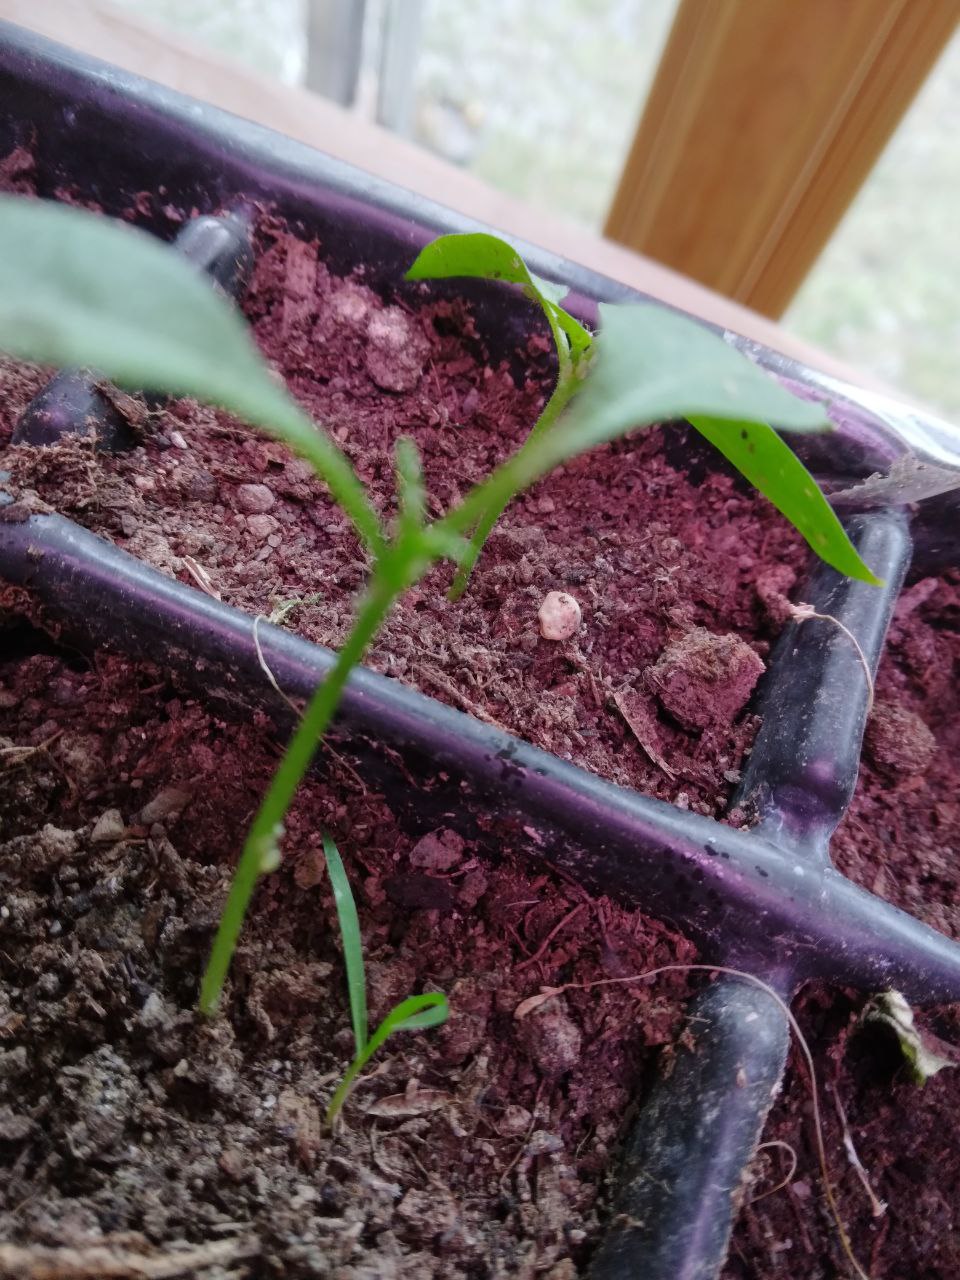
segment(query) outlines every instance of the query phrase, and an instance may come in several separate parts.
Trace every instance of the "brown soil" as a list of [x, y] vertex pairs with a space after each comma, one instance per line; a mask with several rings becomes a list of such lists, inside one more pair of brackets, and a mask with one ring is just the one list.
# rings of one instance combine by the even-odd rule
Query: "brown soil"
[[[225, 1017], [210, 1026], [193, 1015], [196, 986], [232, 859], [279, 749], [262, 725], [226, 726], [180, 695], [162, 672], [104, 656], [91, 666], [15, 632], [0, 671], [0, 882], [0, 1157], [7, 1171], [0, 1190], [0, 1275], [21, 1275], [42, 1249], [71, 1249], [95, 1277], [103, 1256], [161, 1263], [189, 1244], [210, 1263], [186, 1274], [306, 1277], [573, 1277], [596, 1239], [609, 1161], [631, 1106], [668, 1063], [688, 985], [677, 977], [568, 995], [542, 1017], [518, 1023], [512, 1011], [544, 983], [618, 976], [697, 956], [664, 927], [516, 863], [508, 852], [498, 865], [448, 832], [416, 840], [348, 773], [306, 785], [289, 820], [288, 862], [263, 888], [229, 988]], [[831, 1095], [824, 1095], [828, 1148], [845, 1220], [874, 1280], [960, 1277], [953, 1229], [960, 1183], [955, 1137], [960, 1075], [946, 1070], [918, 1090], [886, 1032], [856, 1027], [863, 998], [814, 990], [798, 1006], [822, 1079], [837, 1089], [857, 1151], [887, 1212], [876, 1221], [846, 1160]], [[959, 647], [956, 578], [924, 584], [907, 595], [878, 684], [879, 700], [917, 717], [937, 739], [925, 773], [894, 774], [867, 755], [857, 799], [836, 841], [839, 862], [905, 905], [934, 904], [941, 928], [960, 933], [956, 811], [940, 798], [954, 794], [957, 696], [948, 679]], [[844, 1274], [817, 1177], [805, 1076], [795, 1061], [764, 1137], [791, 1143], [800, 1160], [793, 1184], [743, 1210], [724, 1280]], [[321, 829], [336, 835], [354, 879], [364, 930], [374, 1015], [415, 989], [447, 990], [455, 1013], [444, 1029], [396, 1040], [348, 1106], [345, 1125], [334, 1140], [320, 1130], [322, 1107], [350, 1054], [349, 1021], [332, 904], [318, 844]], [[784, 1169], [778, 1150], [759, 1155], [745, 1194], [762, 1195]], [[924, 1015], [926, 1029], [960, 1042], [956, 1008]], [[430, 879], [431, 908], [406, 906]]]
[[[254, 1249], [258, 1277], [570, 1276], [596, 1233], [598, 1184], [632, 1099], [669, 1055], [687, 983], [674, 975], [649, 988], [572, 992], [519, 1023], [512, 1012], [543, 983], [624, 975], [696, 955], [692, 947], [655, 922], [504, 858], [495, 868], [450, 832], [414, 841], [350, 774], [305, 786], [287, 824], [288, 862], [264, 887], [238, 958], [223, 1018], [209, 1025], [191, 1010], [233, 857], [275, 761], [277, 748], [259, 726], [223, 726], [168, 686], [163, 673], [102, 657], [92, 668], [48, 653], [5, 662], [0, 671], [2, 921], [0, 925], [0, 1156], [4, 1163], [0, 1241], [82, 1249], [94, 1243], [167, 1254], [177, 1242], [239, 1242]], [[374, 1018], [415, 989], [446, 990], [454, 1013], [441, 1030], [397, 1038], [349, 1103], [337, 1138], [321, 1131], [322, 1108], [352, 1051], [334, 910], [319, 847], [322, 829], [334, 832], [352, 874], [363, 924]], [[432, 909], [411, 908], [430, 879]]]
[[[10, 1173], [0, 1191], [0, 1274], [25, 1272], [23, 1249], [74, 1249], [91, 1277], [105, 1272], [95, 1245], [157, 1274], [180, 1246], [208, 1251], [180, 1269], [206, 1277], [573, 1277], [596, 1239], [608, 1162], [630, 1105], [668, 1064], [687, 984], [674, 975], [651, 987], [571, 992], [522, 1023], [512, 1011], [543, 984], [624, 975], [697, 955], [668, 929], [519, 862], [507, 843], [497, 863], [444, 831], [418, 840], [348, 771], [305, 786], [287, 824], [286, 865], [262, 887], [220, 1020], [205, 1025], [192, 1014], [196, 985], [234, 856], [279, 751], [266, 724], [222, 725], [151, 667], [101, 655], [92, 665], [29, 637], [0, 667], [0, 878], [0, 1156]], [[373, 665], [620, 782], [710, 814], [721, 814], [757, 724], [743, 705], [779, 621], [764, 601], [792, 586], [803, 552], [782, 520], [722, 472], [691, 482], [671, 465], [671, 432], [656, 432], [578, 460], [513, 504], [462, 603], [446, 604], [440, 570], [405, 600], [371, 657]], [[142, 421], [143, 444], [132, 456], [103, 459], [82, 442], [47, 451], [7, 448], [0, 461], [30, 501], [47, 502], [186, 582], [198, 571], [224, 599], [254, 613], [319, 593], [286, 618], [309, 638], [339, 644], [366, 564], [355, 540], [301, 464], [218, 413], [182, 401]], [[333, 426], [384, 511], [391, 509], [391, 449], [398, 433], [415, 433], [439, 510], [521, 439], [542, 400], [549, 367], [541, 334], [524, 354], [525, 375], [491, 364], [469, 314], [456, 304], [386, 305], [358, 279], [331, 281], [315, 254], [266, 221], [248, 310], [260, 341], [308, 410]], [[956, 583], [915, 587], [886, 660], [860, 792], [836, 842], [838, 863], [854, 877], [960, 937], [951, 857], [955, 745]], [[958, 1084], [946, 1071], [917, 1093], [880, 1032], [851, 1034], [859, 999], [815, 993], [801, 1004], [823, 1076], [838, 1088], [856, 1145], [888, 1213], [873, 1222], [828, 1113], [828, 1140], [855, 1246], [881, 1276], [960, 1277], [951, 1231], [960, 1179], [953, 1143]], [[337, 836], [357, 890], [375, 1015], [412, 990], [445, 989], [455, 1012], [444, 1029], [395, 1041], [357, 1092], [335, 1139], [321, 1131], [321, 1110], [352, 1051], [334, 914], [318, 844], [324, 828]], [[768, 1132], [797, 1149], [800, 1169], [791, 1187], [745, 1209], [725, 1275], [731, 1277], [835, 1276], [838, 1254], [816, 1180], [803, 1078], [792, 1071]], [[554, 587], [573, 593], [585, 610], [581, 635], [563, 646], [538, 638], [537, 607]], [[43, 375], [8, 364], [0, 368], [0, 412], [6, 432]], [[776, 1180], [776, 1156], [760, 1155], [750, 1196]], [[942, 1036], [960, 1035], [949, 1010], [928, 1020]], [[730, 639], [705, 652], [699, 628]]]

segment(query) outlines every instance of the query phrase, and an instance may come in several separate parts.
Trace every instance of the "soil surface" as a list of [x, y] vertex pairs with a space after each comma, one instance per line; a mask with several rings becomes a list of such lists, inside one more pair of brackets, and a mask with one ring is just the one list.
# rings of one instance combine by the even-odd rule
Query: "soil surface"
[[[513, 1012], [543, 985], [633, 975], [660, 964], [696, 960], [695, 949], [662, 926], [504, 856], [495, 867], [450, 831], [415, 838], [399, 830], [387, 807], [349, 774], [306, 784], [287, 823], [287, 861], [264, 885], [237, 959], [222, 1018], [208, 1024], [193, 1014], [197, 984], [238, 846], [276, 761], [278, 747], [260, 725], [225, 726], [176, 693], [162, 673], [104, 656], [93, 665], [46, 652], [0, 665], [0, 884], [0, 1161], [0, 1240], [24, 1247], [72, 1247], [98, 1271], [92, 1246], [152, 1259], [170, 1256], [184, 1242], [213, 1250], [201, 1274], [300, 1277], [572, 1277], [595, 1236], [602, 1175], [632, 1102], [669, 1058], [688, 985], [683, 975], [666, 975], [656, 983], [569, 991], [521, 1021]], [[350, 1100], [336, 1138], [322, 1130], [322, 1110], [353, 1051], [336, 919], [319, 843], [323, 829], [335, 834], [354, 882], [367, 954], [372, 1020], [415, 990], [448, 992], [452, 1017], [434, 1032], [396, 1037]], [[24, 1257], [0, 1248], [0, 1275], [25, 1275]], [[433, 907], [415, 909], [428, 881]]]
[[[227, 993], [224, 1018], [208, 1025], [193, 1014], [196, 987], [234, 855], [280, 749], [265, 725], [223, 725], [151, 667], [57, 652], [34, 632], [9, 631], [0, 672], [0, 1161], [0, 1275], [21, 1276], [44, 1260], [59, 1274], [99, 1276], [110, 1265], [173, 1267], [199, 1277], [574, 1277], [589, 1261], [625, 1116], [669, 1063], [689, 985], [680, 977], [569, 992], [522, 1022], [514, 1011], [542, 986], [622, 976], [697, 956], [662, 926], [504, 856], [498, 863], [446, 830], [411, 836], [348, 770], [305, 785], [288, 823], [287, 862], [263, 887]], [[916, 1087], [890, 1032], [861, 1024], [863, 997], [814, 989], [796, 1007], [817, 1059], [832, 1172], [855, 1249], [874, 1280], [954, 1280], [960, 1273], [955, 1227], [960, 1181], [956, 1134], [960, 1074], [949, 1069]], [[955, 794], [957, 695], [949, 677], [960, 649], [957, 578], [921, 582], [905, 594], [881, 674], [859, 791], [836, 840], [837, 858], [854, 877], [960, 934], [957, 810], [941, 798]], [[783, 1147], [762, 1149], [751, 1171], [725, 1280], [845, 1275], [818, 1178], [805, 1073], [794, 1059], [764, 1139], [789, 1144], [799, 1159], [793, 1181], [767, 1197], [789, 1165]], [[415, 989], [448, 991], [454, 1014], [441, 1030], [395, 1039], [353, 1097], [335, 1139], [321, 1129], [322, 1109], [351, 1053], [344, 975], [319, 841], [323, 828], [337, 837], [355, 884], [369, 966], [372, 1017]], [[844, 1152], [835, 1097], [875, 1193], [888, 1207], [877, 1219]], [[892, 765], [885, 726], [894, 708], [919, 745]], [[960, 1018], [955, 1007], [922, 1014], [925, 1031], [960, 1044]], [[434, 906], [410, 908], [429, 881]]]
[[[267, 724], [223, 725], [149, 664], [63, 652], [31, 631], [11, 629], [0, 664], [0, 1155], [0, 1275], [157, 1275], [397, 1278], [573, 1277], [586, 1265], [601, 1222], [611, 1159], [631, 1105], [668, 1066], [689, 984], [675, 974], [648, 985], [572, 988], [520, 1021], [515, 1010], [544, 984], [586, 983], [698, 958], [690, 945], [660, 925], [529, 866], [506, 841], [496, 861], [447, 830], [411, 832], [345, 767], [304, 786], [287, 824], [285, 865], [262, 886], [219, 1020], [205, 1024], [191, 1010], [235, 854], [280, 750]], [[748, 700], [805, 557], [794, 533], [723, 470], [678, 472], [671, 429], [591, 452], [516, 501], [497, 531], [463, 602], [446, 603], [447, 570], [409, 594], [372, 653], [372, 665], [621, 783], [719, 816], [757, 727]], [[50, 450], [6, 448], [0, 458], [22, 500], [59, 509], [165, 571], [330, 645], [341, 643], [366, 565], [356, 540], [301, 462], [219, 413], [179, 400], [160, 412], [124, 403], [143, 441], [131, 455], [104, 458], [81, 440]], [[245, 307], [262, 346], [308, 411], [330, 424], [385, 513], [392, 509], [392, 445], [403, 432], [415, 434], [438, 512], [523, 439], [550, 383], [549, 344], [537, 333], [516, 365], [492, 364], [469, 311], [453, 302], [381, 300], [362, 279], [331, 280], [317, 252], [263, 219], [258, 269]], [[955, 851], [957, 578], [918, 582], [904, 595], [881, 676], [858, 796], [834, 843], [838, 864], [856, 880], [960, 937]], [[918, 1091], [886, 1031], [858, 1028], [861, 998], [815, 990], [799, 1002], [801, 1020], [885, 1213], [875, 1218], [846, 1156], [832, 1096], [825, 1097], [828, 1150], [854, 1246], [875, 1279], [960, 1277], [954, 1230], [960, 1175], [954, 1140], [960, 1083], [947, 1069]], [[788, 1187], [756, 1200], [780, 1180], [782, 1146], [761, 1151], [748, 1180], [726, 1279], [840, 1275], [840, 1255], [819, 1187], [803, 1072], [792, 1067], [766, 1135], [794, 1149], [799, 1167]], [[336, 836], [356, 890], [367, 952], [373, 1018], [414, 990], [446, 990], [454, 1013], [442, 1029], [395, 1039], [353, 1095], [337, 1136], [323, 1131], [322, 1109], [352, 1053], [343, 971], [319, 838], [324, 829]], [[550, 589], [572, 593], [584, 611], [581, 632], [562, 644], [540, 638], [536, 611]], [[0, 443], [45, 374], [6, 363], [0, 366]], [[930, 1032], [960, 1041], [955, 1009], [923, 1016]], [[29, 157], [0, 166], [0, 182], [29, 184]]]

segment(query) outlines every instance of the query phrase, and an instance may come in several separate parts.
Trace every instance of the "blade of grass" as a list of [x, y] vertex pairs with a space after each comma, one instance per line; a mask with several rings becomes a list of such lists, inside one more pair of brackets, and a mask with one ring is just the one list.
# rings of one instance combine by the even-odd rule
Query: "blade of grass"
[[336, 845], [328, 835], [324, 834], [323, 845], [328, 872], [333, 890], [343, 949], [354, 1038], [357, 1054], [361, 1054], [367, 1042], [368, 1034], [365, 973], [360, 925], [354, 898], [344, 865]]

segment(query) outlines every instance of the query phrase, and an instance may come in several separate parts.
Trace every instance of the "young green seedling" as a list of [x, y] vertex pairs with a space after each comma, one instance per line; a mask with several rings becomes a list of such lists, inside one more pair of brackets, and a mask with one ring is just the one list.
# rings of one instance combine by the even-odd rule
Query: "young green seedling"
[[436, 991], [409, 997], [392, 1008], [372, 1034], [368, 1038], [365, 973], [359, 920], [348, 877], [338, 850], [332, 839], [324, 835], [323, 844], [328, 871], [333, 889], [343, 948], [356, 1054], [347, 1071], [335, 1091], [326, 1111], [326, 1123], [333, 1125], [357, 1077], [369, 1060], [392, 1034], [399, 1031], [422, 1030], [442, 1024], [449, 1016], [449, 1005], [445, 995]]
[[[442, 517], [429, 523], [419, 457], [411, 440], [396, 444], [398, 515], [386, 528], [345, 454], [307, 417], [267, 367], [238, 312], [174, 252], [143, 233], [70, 207], [0, 196], [0, 237], [12, 250], [0, 257], [0, 351], [49, 364], [91, 367], [124, 386], [187, 395], [225, 408], [278, 437], [311, 462], [349, 518], [373, 559], [371, 573], [346, 642], [304, 711], [245, 841], [201, 985], [200, 1008], [214, 1014], [256, 882], [279, 865], [284, 816], [337, 709], [350, 672], [362, 659], [397, 598], [440, 560], [452, 560], [464, 582], [491, 524], [514, 496], [560, 463], [636, 428], [684, 417], [721, 449], [794, 523], [823, 558], [843, 572], [875, 583], [809, 474], [767, 424], [795, 431], [821, 430], [830, 425], [821, 408], [797, 399], [719, 338], [684, 316], [651, 305], [601, 308], [601, 333], [592, 338], [558, 305], [558, 290], [528, 273], [514, 250], [492, 236], [443, 237], [438, 243], [442, 274], [480, 274], [522, 285], [542, 306], [557, 345], [561, 381], [523, 446]], [[424, 275], [432, 264], [428, 247], [413, 268]], [[467, 249], [466, 256], [450, 256], [451, 246]]]

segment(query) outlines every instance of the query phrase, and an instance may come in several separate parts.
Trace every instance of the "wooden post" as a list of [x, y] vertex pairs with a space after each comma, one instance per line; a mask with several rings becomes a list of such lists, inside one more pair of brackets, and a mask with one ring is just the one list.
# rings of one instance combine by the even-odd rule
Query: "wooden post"
[[778, 317], [791, 300], [960, 20], [960, 0], [682, 0], [608, 218], [605, 234], [765, 314]]

